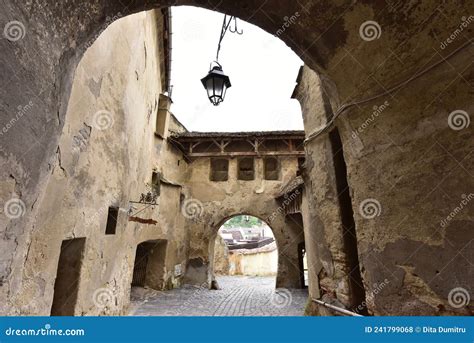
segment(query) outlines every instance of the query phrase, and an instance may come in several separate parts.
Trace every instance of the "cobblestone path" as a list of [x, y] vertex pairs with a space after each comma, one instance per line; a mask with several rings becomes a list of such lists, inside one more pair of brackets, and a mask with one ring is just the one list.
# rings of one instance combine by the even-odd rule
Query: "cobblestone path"
[[178, 289], [160, 292], [133, 288], [130, 315], [141, 316], [299, 316], [303, 315], [304, 309], [307, 299], [307, 291], [299, 289], [281, 289], [275, 290], [275, 277], [223, 276], [219, 276], [217, 280], [221, 290], [209, 290], [204, 288], [188, 285]]

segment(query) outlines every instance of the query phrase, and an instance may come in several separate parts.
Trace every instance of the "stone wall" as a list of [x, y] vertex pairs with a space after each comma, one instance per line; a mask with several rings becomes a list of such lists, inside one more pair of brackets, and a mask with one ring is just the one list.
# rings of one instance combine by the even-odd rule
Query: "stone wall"
[[271, 181], [263, 179], [263, 162], [261, 158], [255, 158], [255, 180], [249, 181], [237, 180], [237, 159], [229, 159], [229, 180], [225, 182], [214, 182], [209, 180], [210, 170], [210, 158], [200, 158], [190, 164], [188, 184], [190, 193], [184, 203], [184, 211], [189, 213], [190, 254], [189, 271], [187, 282], [200, 284], [211, 280], [213, 276], [212, 272], [214, 241], [218, 230], [225, 221], [236, 215], [245, 214], [257, 217], [265, 221], [272, 228], [279, 250], [279, 264], [277, 280], [277, 287], [296, 288], [300, 287], [297, 249], [298, 243], [304, 241], [303, 229], [291, 220], [286, 220], [285, 216], [278, 211], [279, 205], [275, 198], [283, 186], [296, 176], [298, 166], [297, 157], [280, 157], [281, 175], [279, 180]]
[[[49, 162], [50, 173], [43, 196], [35, 201], [36, 216], [32, 218], [28, 231], [32, 232], [19, 241], [19, 250], [12, 265], [13, 277], [3, 284], [0, 309], [1, 314], [49, 315], [53, 299], [56, 274], [61, 244], [65, 239], [86, 238], [78, 287], [78, 298], [74, 315], [121, 314], [128, 303], [136, 247], [140, 242], [159, 239], [167, 241], [163, 288], [168, 284], [179, 286], [179, 278], [174, 278], [174, 266], [186, 261], [186, 235], [179, 205], [182, 181], [186, 164], [179, 153], [169, 146], [166, 141], [154, 135], [159, 96], [162, 90], [160, 62], [163, 52], [159, 45], [163, 22], [161, 11], [148, 11], [121, 19], [109, 26], [86, 52], [76, 71], [63, 130], [55, 157]], [[153, 169], [160, 172], [167, 179], [176, 184], [162, 184], [158, 205], [144, 209], [146, 205], [128, 203], [140, 200], [140, 194], [148, 191]], [[109, 206], [119, 207], [116, 233], [112, 235], [105, 234]], [[175, 131], [184, 129], [174, 120], [170, 125]], [[106, 298], [99, 299], [101, 292]]]
[[[310, 265], [316, 266], [314, 272], [310, 274], [310, 292], [313, 297], [323, 294], [323, 299], [360, 311], [367, 303], [369, 313], [377, 315], [421, 315], [472, 314], [472, 303], [459, 307], [453, 306], [453, 292], [460, 288], [472, 294], [473, 269], [468, 266], [473, 259], [472, 238], [473, 211], [471, 202], [473, 179], [469, 171], [473, 168], [472, 149], [472, 125], [460, 129], [454, 127], [449, 113], [459, 108], [472, 112], [472, 104], [467, 104], [468, 88], [449, 87], [440, 95], [421, 80], [408, 85], [395, 96], [384, 96], [345, 112], [336, 122], [342, 145], [334, 144], [334, 127], [308, 143], [305, 181], [307, 201], [305, 214], [305, 233]], [[318, 76], [308, 67], [303, 68], [295, 95], [301, 101], [307, 135], [323, 127], [335, 111], [320, 84]], [[349, 273], [354, 262], [358, 262], [365, 289], [365, 300], [362, 304], [350, 286]], [[350, 192], [350, 209], [342, 200], [336, 184], [341, 175], [346, 177]], [[408, 95], [422, 88], [433, 93], [431, 101], [409, 100]], [[346, 238], [350, 232], [344, 222], [344, 213], [352, 213], [355, 224], [350, 247]], [[343, 156], [347, 169], [342, 173], [336, 161], [335, 146]], [[438, 80], [448, 73], [447, 66], [432, 71], [432, 77]], [[452, 63], [463, 64], [468, 55], [459, 55]], [[454, 78], [453, 83], [462, 83], [462, 79]]]
[[230, 266], [229, 259], [229, 250], [225, 242], [219, 234], [216, 237], [214, 245], [215, 245], [214, 250], [214, 273], [218, 275], [229, 275], [229, 270]]

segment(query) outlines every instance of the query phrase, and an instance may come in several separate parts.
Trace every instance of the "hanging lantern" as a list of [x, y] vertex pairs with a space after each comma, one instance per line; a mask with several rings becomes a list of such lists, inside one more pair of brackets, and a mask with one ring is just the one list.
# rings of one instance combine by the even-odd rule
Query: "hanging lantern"
[[238, 30], [237, 23], [237, 18], [234, 16], [230, 16], [224, 15], [224, 19], [222, 25], [217, 50], [215, 62], [216, 66], [212, 67], [212, 62], [209, 74], [200, 80], [207, 92], [209, 99], [214, 106], [218, 106], [224, 100], [227, 88], [231, 88], [229, 77], [224, 74], [221, 66], [218, 61], [222, 41], [227, 31], [241, 35], [244, 31]]
[[211, 68], [208, 75], [201, 79], [203, 85], [207, 92], [209, 99], [214, 106], [218, 106], [224, 100], [227, 88], [231, 88], [230, 78], [223, 73], [222, 67], [219, 63], [215, 62], [217, 65]]

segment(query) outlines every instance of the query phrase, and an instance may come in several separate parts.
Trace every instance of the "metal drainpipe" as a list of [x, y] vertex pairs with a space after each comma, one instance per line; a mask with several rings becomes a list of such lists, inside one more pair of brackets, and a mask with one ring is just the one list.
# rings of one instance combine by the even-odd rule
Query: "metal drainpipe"
[[172, 95], [172, 88], [173, 88], [171, 84], [172, 56], [172, 12], [171, 7], [167, 7], [168, 25], [168, 63], [167, 78], [166, 83], [167, 81], [167, 87], [166, 91], [168, 92], [168, 95], [171, 99]]
[[324, 302], [320, 300], [316, 299], [313, 298], [312, 301], [331, 309], [343, 314], [350, 316], [359, 317], [363, 317], [363, 316], [354, 312], [338, 307], [328, 303]]

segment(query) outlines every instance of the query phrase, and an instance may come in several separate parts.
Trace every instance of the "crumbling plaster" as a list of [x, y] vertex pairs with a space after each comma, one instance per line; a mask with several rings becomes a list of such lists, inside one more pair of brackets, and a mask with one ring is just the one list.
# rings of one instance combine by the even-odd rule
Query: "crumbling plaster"
[[[103, 33], [86, 52], [76, 71], [65, 123], [54, 160], [50, 161], [51, 169], [44, 194], [35, 204], [37, 214], [33, 219], [31, 235], [26, 242], [27, 252], [25, 256], [16, 255], [17, 262], [24, 265], [23, 271], [17, 274], [3, 290], [7, 290], [6, 303], [2, 302], [2, 313], [48, 315], [51, 307], [61, 242], [66, 239], [86, 237], [86, 244], [79, 283], [79, 293], [75, 311], [76, 315], [121, 314], [128, 303], [136, 246], [143, 241], [163, 239], [168, 241], [165, 267], [166, 283], [179, 285], [179, 278], [175, 280], [173, 273], [175, 265], [186, 260], [184, 222], [180, 212], [180, 184], [185, 164], [181, 155], [164, 140], [154, 135], [159, 95], [162, 91], [160, 79], [160, 51], [157, 45], [160, 31], [161, 12], [149, 11], [118, 20]], [[169, 180], [176, 182], [176, 186], [162, 185], [158, 205], [146, 209], [144, 204], [130, 204], [129, 201], [138, 201], [141, 193], [147, 192], [153, 170], [158, 170]], [[120, 207], [116, 235], [105, 235], [108, 206]], [[105, 307], [98, 306], [93, 297], [97, 289], [109, 289], [111, 298]], [[155, 221], [155, 225], [145, 225], [128, 220], [129, 215]], [[174, 121], [171, 128], [178, 130], [183, 129]]]
[[[416, 81], [396, 95], [383, 97], [367, 105], [360, 105], [360, 112], [350, 111], [335, 122], [341, 133], [356, 229], [360, 265], [370, 313], [381, 315], [395, 314], [472, 314], [472, 304], [458, 310], [448, 303], [448, 293], [457, 286], [472, 291], [473, 265], [473, 211], [467, 200], [474, 181], [469, 171], [472, 167], [472, 126], [456, 131], [449, 126], [448, 117], [450, 109], [461, 108], [469, 109], [473, 106], [466, 103], [470, 87], [461, 87], [464, 78], [456, 78], [451, 82], [459, 84], [459, 88], [451, 87], [433, 99], [436, 104], [423, 102], [419, 97], [411, 103], [407, 102], [409, 89], [423, 88], [423, 81]], [[336, 299], [347, 306], [349, 302], [347, 288], [340, 288], [340, 283], [347, 275], [341, 228], [330, 142], [327, 135], [322, 135], [306, 144], [307, 155], [305, 183], [309, 206], [316, 210], [306, 212], [305, 235], [309, 246], [316, 247], [317, 254], [310, 254], [314, 262], [324, 273], [327, 280], [319, 280], [319, 285], [334, 293]], [[314, 91], [320, 89], [319, 77], [309, 67], [304, 67], [295, 96], [301, 101], [307, 135], [323, 126], [332, 115], [332, 108], [325, 101], [324, 90], [320, 90], [320, 96]], [[433, 71], [433, 77], [442, 84], [441, 75], [453, 74], [448, 65]], [[464, 200], [466, 205], [447, 226], [442, 222]], [[375, 212], [373, 217], [364, 216], [363, 203], [370, 198]], [[467, 56], [458, 56], [455, 65], [465, 65]], [[315, 296], [319, 290], [313, 285], [309, 291]]]

